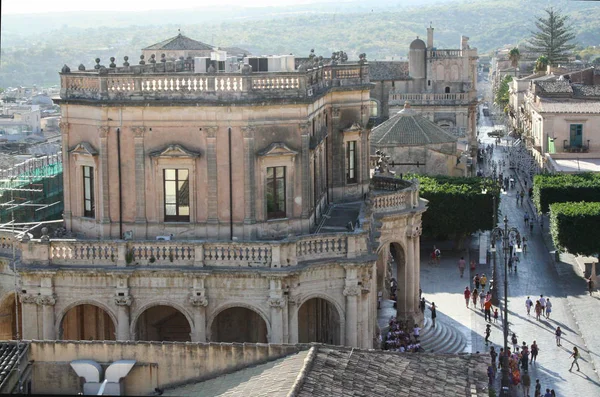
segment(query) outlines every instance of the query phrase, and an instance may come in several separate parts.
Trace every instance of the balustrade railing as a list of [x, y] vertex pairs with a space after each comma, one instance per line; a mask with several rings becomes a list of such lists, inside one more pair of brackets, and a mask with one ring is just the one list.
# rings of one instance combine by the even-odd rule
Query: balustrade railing
[[428, 93], [424, 94], [414, 93], [404, 93], [397, 91], [392, 91], [389, 96], [390, 104], [402, 104], [407, 101], [412, 104], [418, 105], [419, 104], [446, 103], [466, 103], [470, 100], [469, 93]]
[[371, 188], [368, 197], [371, 204], [371, 208], [373, 212], [384, 212], [401, 211], [406, 209], [410, 209], [414, 206], [418, 205], [419, 199], [418, 194], [418, 190], [414, 188], [413, 183], [399, 178], [378, 175], [374, 175], [371, 181]]
[[[366, 233], [339, 233], [337, 234], [322, 234], [303, 236], [281, 241], [231, 242], [178, 241], [112, 241], [51, 239], [45, 242], [37, 239], [17, 243], [24, 264], [67, 266], [166, 267], [174, 266], [256, 268], [275, 268], [293, 266], [303, 262], [310, 261], [352, 257], [366, 252]], [[10, 236], [0, 235], [0, 253], [8, 254], [12, 247]]]

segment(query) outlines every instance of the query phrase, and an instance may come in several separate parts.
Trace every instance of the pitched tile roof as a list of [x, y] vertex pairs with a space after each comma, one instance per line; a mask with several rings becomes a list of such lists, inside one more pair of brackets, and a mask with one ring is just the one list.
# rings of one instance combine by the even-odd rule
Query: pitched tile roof
[[11, 374], [12, 369], [18, 364], [20, 355], [22, 354], [27, 347], [27, 343], [20, 342], [18, 346], [16, 342], [0, 342], [0, 389], [3, 392], [8, 392], [1, 389], [3, 385], [6, 380]]
[[478, 397], [487, 395], [487, 367], [489, 360], [486, 355], [451, 355], [420, 353], [403, 353], [361, 350], [343, 347], [321, 346], [303, 380], [302, 386], [297, 394], [298, 397], [339, 397], [355, 396], [372, 397], [387, 396], [410, 397], [460, 396]]
[[409, 78], [408, 63], [407, 61], [369, 61], [369, 72], [370, 80], [374, 81], [387, 80], [403, 80]]
[[142, 49], [145, 50], [211, 50], [215, 47], [189, 38], [181, 34], [179, 34], [176, 36], [168, 39], [158, 43], [157, 43]]
[[449, 396], [482, 397], [487, 395], [487, 367], [489, 360], [488, 355], [473, 355], [463, 354], [455, 355], [424, 353], [402, 353], [372, 350], [351, 349], [347, 347], [313, 344], [311, 348], [271, 362], [244, 369], [206, 381], [166, 390], [163, 395], [250, 397], [262, 396], [329, 397], [361, 396], [368, 397], [392, 396], [411, 397], [426, 397]]
[[552, 94], [558, 93], [571, 94], [574, 92], [569, 81], [565, 80], [557, 80], [555, 81], [536, 81], [535, 83], [541, 90], [541, 94], [547, 93]]
[[440, 127], [428, 119], [420, 115], [410, 108], [405, 108], [375, 128], [372, 132], [371, 137], [372, 145], [420, 146], [431, 144], [450, 143], [457, 142], [457, 138]]
[[539, 102], [534, 104], [534, 106], [540, 113], [592, 113], [596, 114], [600, 113], [600, 100], [595, 100], [559, 99], [553, 100], [546, 98], [540, 98]]
[[600, 97], [600, 85], [590, 85], [576, 84], [572, 84], [573, 91], [576, 97]]

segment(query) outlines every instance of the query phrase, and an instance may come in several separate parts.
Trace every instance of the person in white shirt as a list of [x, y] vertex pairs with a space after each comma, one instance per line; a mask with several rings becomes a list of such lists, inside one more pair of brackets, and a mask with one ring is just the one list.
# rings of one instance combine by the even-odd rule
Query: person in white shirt
[[546, 305], [546, 299], [542, 296], [544, 295], [540, 295], [540, 299], [539, 300], [541, 307], [542, 314], [544, 314]]
[[533, 303], [529, 296], [528, 296], [525, 303], [527, 312], [527, 315], [530, 315], [530, 311], [532, 306], [533, 306]]
[[549, 319], [551, 311], [552, 311], [552, 302], [551, 304], [549, 297], [546, 302], [546, 312], [545, 314], [547, 319]]
[[415, 325], [413, 329], [413, 333], [415, 340], [415, 342], [418, 342], [419, 336], [419, 335], [421, 328], [417, 325]]

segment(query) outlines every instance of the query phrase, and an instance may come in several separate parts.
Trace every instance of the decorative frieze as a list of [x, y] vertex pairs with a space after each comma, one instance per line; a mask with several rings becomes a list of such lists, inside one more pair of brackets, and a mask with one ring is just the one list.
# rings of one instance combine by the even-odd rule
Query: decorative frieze
[[355, 296], [360, 294], [361, 292], [361, 286], [355, 285], [351, 285], [345, 287], [343, 292], [344, 296]]
[[54, 295], [42, 295], [38, 297], [38, 305], [42, 305], [53, 306], [56, 304], [56, 296]]
[[20, 300], [22, 303], [31, 304], [37, 304], [39, 295], [27, 294], [20, 294]]

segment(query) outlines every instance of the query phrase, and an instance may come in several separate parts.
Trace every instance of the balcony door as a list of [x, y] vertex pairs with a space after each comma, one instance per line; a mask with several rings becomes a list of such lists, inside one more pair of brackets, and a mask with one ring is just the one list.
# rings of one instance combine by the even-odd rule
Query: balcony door
[[576, 147], [581, 148], [583, 143], [583, 139], [582, 134], [583, 127], [582, 124], [571, 124], [570, 127], [570, 146], [572, 147]]

